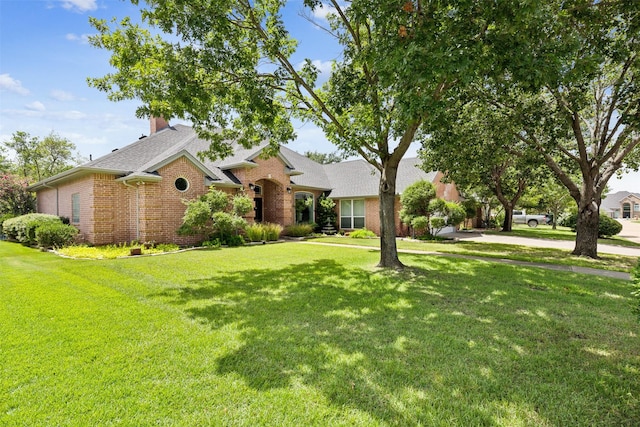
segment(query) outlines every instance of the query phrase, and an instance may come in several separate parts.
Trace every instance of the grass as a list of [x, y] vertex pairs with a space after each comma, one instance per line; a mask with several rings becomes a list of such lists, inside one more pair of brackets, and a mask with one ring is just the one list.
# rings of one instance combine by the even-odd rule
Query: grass
[[[397, 240], [397, 249], [416, 250], [430, 252], [436, 252], [504, 259], [561, 265], [572, 265], [606, 270], [630, 272], [638, 263], [638, 257], [599, 253], [600, 259], [595, 260], [583, 257], [572, 256], [568, 250], [549, 248], [542, 248], [517, 245], [466, 241], [449, 242], [402, 240]], [[317, 242], [346, 245], [380, 247], [380, 239], [353, 239], [342, 237], [320, 237], [310, 240]]]
[[101, 261], [65, 259], [14, 244], [0, 243], [0, 425], [113, 425], [376, 426], [405, 425], [542, 426], [565, 425], [636, 426], [640, 418], [640, 369], [639, 326], [630, 308], [629, 282], [479, 261], [406, 254], [400, 259], [411, 268], [400, 274], [373, 269], [379, 255], [372, 251], [293, 243]]
[[[558, 240], [564, 240], [575, 241], [576, 235], [569, 227], [564, 227], [558, 226], [556, 230], [553, 230], [551, 225], [540, 225], [534, 228], [521, 224], [514, 224], [509, 235], [531, 238], [536, 238]], [[613, 236], [606, 238], [599, 238], [597, 243], [601, 244], [634, 247], [640, 247], [640, 244], [620, 237]], [[485, 234], [497, 234], [501, 233], [500, 231], [486, 230]]]

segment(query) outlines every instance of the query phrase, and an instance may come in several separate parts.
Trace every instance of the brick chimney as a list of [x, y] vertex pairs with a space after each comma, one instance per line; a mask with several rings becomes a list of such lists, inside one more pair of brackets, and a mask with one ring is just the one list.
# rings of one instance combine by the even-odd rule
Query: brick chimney
[[157, 132], [169, 126], [169, 124], [164, 118], [160, 117], [150, 117], [150, 135], [152, 135]]

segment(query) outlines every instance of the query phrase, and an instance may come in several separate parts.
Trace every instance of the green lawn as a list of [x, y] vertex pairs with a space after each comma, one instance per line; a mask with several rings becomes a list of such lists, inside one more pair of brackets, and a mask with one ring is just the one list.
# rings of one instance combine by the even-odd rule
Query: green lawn
[[434, 425], [439, 426], [638, 426], [640, 419], [640, 326], [630, 309], [630, 282], [486, 262], [402, 253], [401, 260], [412, 268], [402, 273], [375, 270], [378, 253], [366, 250], [290, 243], [126, 259], [89, 261], [67, 259], [0, 241], [0, 425], [15, 426], [51, 425], [318, 426]]
[[[462, 255], [479, 256], [488, 258], [509, 259], [513, 260], [562, 265], [572, 265], [606, 270], [630, 272], [638, 263], [638, 257], [599, 253], [600, 259], [595, 260], [583, 257], [578, 257], [571, 255], [570, 251], [561, 249], [533, 247], [518, 245], [478, 242], [460, 240], [455, 242], [449, 241], [442, 242], [406, 240], [398, 239], [397, 244], [398, 249], [416, 250], [430, 252], [450, 253]], [[380, 247], [380, 242], [378, 238], [370, 239], [360, 239], [335, 236], [337, 237], [322, 237], [311, 239], [312, 242], [338, 244], [342, 245]]]
[[[540, 225], [534, 228], [523, 224], [514, 224], [511, 232], [508, 233], [509, 235], [532, 238], [537, 238], [559, 240], [566, 240], [575, 241], [576, 233], [571, 231], [570, 227], [563, 227], [559, 226], [554, 231], [551, 225]], [[597, 239], [599, 244], [600, 244], [635, 247], [640, 247], [640, 244], [626, 239], [615, 236]], [[499, 231], [487, 230], [485, 234], [498, 234], [503, 232]]]

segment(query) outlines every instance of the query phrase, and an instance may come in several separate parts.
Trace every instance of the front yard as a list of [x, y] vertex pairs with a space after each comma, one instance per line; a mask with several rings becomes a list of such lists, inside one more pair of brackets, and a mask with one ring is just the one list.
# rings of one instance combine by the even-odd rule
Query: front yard
[[562, 425], [637, 426], [640, 421], [640, 327], [631, 310], [630, 282], [478, 261], [401, 253], [401, 260], [412, 268], [400, 274], [373, 269], [379, 254], [369, 250], [290, 243], [117, 260], [73, 260], [0, 241], [0, 425], [270, 425], [340, 425], [545, 426]]

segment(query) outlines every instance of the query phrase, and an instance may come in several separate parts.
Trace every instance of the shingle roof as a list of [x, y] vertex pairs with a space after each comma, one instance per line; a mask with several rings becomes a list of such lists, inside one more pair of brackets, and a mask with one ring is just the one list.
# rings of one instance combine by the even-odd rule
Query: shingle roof
[[[348, 161], [332, 164], [324, 165], [324, 169], [329, 179], [332, 190], [330, 194], [331, 198], [340, 198], [378, 196], [379, 190], [380, 172], [372, 165], [361, 159]], [[396, 184], [396, 193], [400, 194], [410, 185], [420, 180], [425, 180], [431, 182], [436, 178], [436, 172], [425, 172], [419, 168], [420, 162], [418, 158], [401, 159], [398, 169]]]
[[619, 191], [619, 192], [608, 194], [602, 201], [600, 206], [601, 210], [609, 211], [613, 209], [620, 209], [620, 202], [625, 198], [631, 195], [640, 198], [640, 193], [634, 193], [626, 191]]
[[[60, 182], [76, 175], [105, 171], [119, 175], [119, 179], [161, 179], [156, 171], [164, 165], [182, 156], [186, 156], [209, 177], [214, 184], [240, 185], [241, 183], [230, 171], [234, 166], [255, 164], [254, 160], [267, 145], [267, 141], [249, 150], [234, 143], [233, 156], [220, 160], [200, 159], [198, 153], [208, 150], [210, 142], [198, 137], [193, 128], [178, 124], [159, 131], [150, 136], [138, 140], [97, 159], [32, 185], [30, 190], [36, 190], [54, 182]], [[380, 174], [374, 167], [363, 160], [356, 160], [326, 165], [320, 164], [282, 145], [279, 156], [290, 170], [292, 185], [323, 190], [331, 190], [331, 198], [377, 196]], [[426, 173], [418, 168], [419, 159], [403, 159], [399, 166], [397, 180], [397, 193], [401, 193], [409, 185], [421, 179], [432, 181], [436, 172]]]

